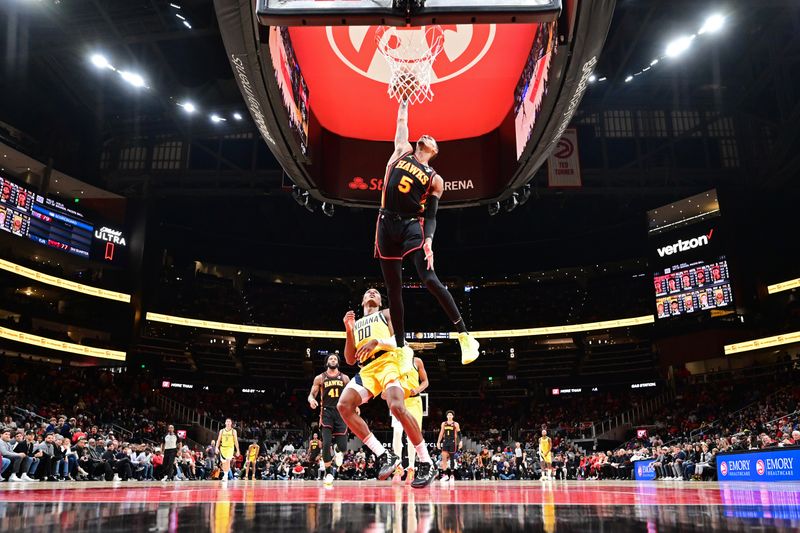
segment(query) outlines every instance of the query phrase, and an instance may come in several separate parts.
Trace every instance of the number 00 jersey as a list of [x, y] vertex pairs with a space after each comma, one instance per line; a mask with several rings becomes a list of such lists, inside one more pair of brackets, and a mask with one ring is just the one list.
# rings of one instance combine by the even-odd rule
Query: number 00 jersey
[[404, 216], [413, 216], [423, 213], [431, 183], [436, 173], [433, 168], [418, 161], [412, 152], [408, 152], [387, 167], [387, 176], [384, 182], [384, 187], [382, 199], [382, 208]]
[[[387, 320], [383, 313], [379, 311], [365, 316], [355, 322], [354, 331], [355, 347], [356, 351], [372, 339], [381, 339], [388, 338], [392, 336], [389, 329]], [[377, 357], [384, 354], [385, 350], [376, 347], [371, 354], [359, 363], [362, 367], [366, 365]]]
[[326, 372], [322, 374], [323, 378], [322, 393], [322, 405], [323, 409], [336, 409], [338, 400], [345, 385], [344, 382], [343, 375], [340, 371], [336, 376], [331, 377]]

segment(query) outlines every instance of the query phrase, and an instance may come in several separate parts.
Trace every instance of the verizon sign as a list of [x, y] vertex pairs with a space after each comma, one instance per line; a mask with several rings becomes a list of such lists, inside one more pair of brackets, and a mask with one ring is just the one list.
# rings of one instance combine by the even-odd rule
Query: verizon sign
[[660, 257], [663, 257], [690, 250], [703, 246], [708, 245], [712, 237], [714, 229], [712, 228], [707, 235], [703, 235], [687, 240], [680, 239], [673, 244], [668, 245], [658, 248], [657, 251]]

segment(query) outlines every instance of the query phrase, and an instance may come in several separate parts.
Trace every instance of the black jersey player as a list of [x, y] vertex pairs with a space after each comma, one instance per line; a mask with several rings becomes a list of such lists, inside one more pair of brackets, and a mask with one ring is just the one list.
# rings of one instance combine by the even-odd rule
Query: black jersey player
[[462, 317], [451, 294], [438, 278], [434, 270], [433, 238], [436, 227], [436, 215], [439, 201], [444, 191], [444, 181], [429, 164], [439, 151], [437, 143], [433, 137], [424, 134], [418, 141], [415, 148], [409, 143], [408, 116], [408, 106], [406, 102], [402, 102], [398, 111], [395, 148], [387, 166], [376, 230], [375, 256], [379, 259], [390, 302], [390, 308], [397, 345], [402, 349], [405, 343], [404, 312], [402, 297], [402, 260], [409, 255], [423, 284], [437, 299], [458, 332], [463, 364], [471, 363], [479, 356], [479, 344], [467, 331]]
[[335, 437], [337, 467], [341, 466], [343, 454], [347, 446], [347, 427], [337, 409], [337, 403], [344, 388], [349, 383], [349, 378], [339, 370], [339, 357], [332, 353], [326, 360], [326, 371], [318, 375], [314, 380], [308, 399], [309, 404], [312, 409], [316, 409], [319, 405], [316, 399], [317, 394], [321, 392], [320, 428], [323, 438], [322, 449], [323, 459], [325, 466], [325, 475], [324, 482], [330, 485], [333, 481], [331, 462], [333, 458], [332, 449], [332, 442]]

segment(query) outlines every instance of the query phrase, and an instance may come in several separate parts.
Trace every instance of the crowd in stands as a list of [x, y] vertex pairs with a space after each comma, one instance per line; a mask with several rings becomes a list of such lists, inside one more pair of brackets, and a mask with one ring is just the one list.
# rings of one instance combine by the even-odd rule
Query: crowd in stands
[[[539, 479], [543, 476], [537, 448], [540, 428], [547, 427], [553, 440], [553, 477], [562, 480], [629, 479], [636, 460], [653, 458], [657, 479], [710, 480], [716, 476], [716, 458], [720, 452], [800, 445], [800, 388], [797, 384], [798, 370], [792, 365], [776, 367], [755, 383], [748, 379], [679, 384], [674, 399], [649, 416], [649, 437], [636, 437], [608, 451], [588, 451], [572, 442], [585, 436], [579, 425], [599, 421], [644, 400], [644, 393], [595, 395], [587, 402], [586, 397], [534, 399], [445, 399], [435, 403], [426, 421], [426, 440], [435, 443], [443, 408], [455, 408], [464, 433], [460, 449], [453, 455], [453, 475], [456, 479], [489, 480]], [[148, 394], [154, 385], [146, 373], [132, 374], [93, 368], [60, 367], [49, 365], [22, 365], [8, 359], [0, 380], [2, 418], [0, 448], [5, 480], [104, 479], [206, 479], [217, 475], [214, 448], [185, 439], [168, 447], [171, 421], [151, 404]], [[277, 388], [255, 396], [231, 391], [170, 390], [169, 396], [219, 420], [238, 412], [237, 426], [243, 452], [251, 442], [261, 446], [252, 475], [257, 479], [317, 479], [320, 465], [310, 460], [307, 434], [298, 429], [292, 413], [299, 401], [294, 392]], [[349, 451], [336, 471], [337, 479], [369, 479], [375, 476], [375, 459], [368, 450]], [[380, 402], [371, 402], [362, 413], [374, 430], [388, 434], [388, 416]], [[236, 477], [243, 478], [241, 455], [234, 463]]]

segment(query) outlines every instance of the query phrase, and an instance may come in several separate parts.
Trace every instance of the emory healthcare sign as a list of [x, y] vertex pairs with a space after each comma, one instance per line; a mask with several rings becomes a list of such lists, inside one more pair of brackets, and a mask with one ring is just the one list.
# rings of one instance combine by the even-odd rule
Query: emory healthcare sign
[[719, 481], [757, 481], [761, 482], [784, 481], [800, 481], [800, 446], [790, 448], [778, 448], [767, 450], [756, 450], [748, 452], [732, 453], [722, 453], [717, 456], [717, 472]]
[[656, 477], [656, 473], [653, 466], [652, 466], [656, 459], [644, 459], [646, 460], [633, 461], [634, 480], [654, 480]]

